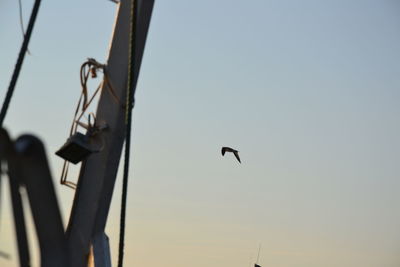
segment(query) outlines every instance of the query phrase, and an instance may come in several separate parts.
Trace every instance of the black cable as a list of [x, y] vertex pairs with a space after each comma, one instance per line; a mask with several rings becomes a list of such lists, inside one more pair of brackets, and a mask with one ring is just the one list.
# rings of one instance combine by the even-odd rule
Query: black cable
[[[22, 7], [22, 1], [20, 0], [18, 0], [19, 6], [19, 13], [20, 25], [23, 38], [25, 35], [24, 24], [23, 20]], [[30, 55], [30, 52], [28, 47], [27, 50], [27, 54]]]
[[134, 93], [135, 89], [134, 76], [135, 46], [135, 22], [137, 18], [137, 3], [135, 0], [131, 0], [131, 12], [130, 29], [129, 52], [128, 75], [127, 93], [126, 100], [126, 115], [125, 113], [126, 132], [124, 160], [124, 169], [123, 176], [122, 195], [121, 204], [120, 225], [119, 246], [118, 263], [118, 267], [123, 267], [124, 247], [125, 228], [126, 210], [127, 192], [129, 169], [130, 148], [131, 140], [132, 111], [134, 102]]
[[0, 127], [2, 127], [5, 118], [15, 87], [17, 81], [19, 76], [20, 70], [21, 70], [24, 58], [27, 51], [29, 42], [33, 29], [40, 6], [41, 0], [36, 0], [34, 4], [29, 22], [25, 36], [19, 54], [14, 70], [9, 86], [0, 114]]

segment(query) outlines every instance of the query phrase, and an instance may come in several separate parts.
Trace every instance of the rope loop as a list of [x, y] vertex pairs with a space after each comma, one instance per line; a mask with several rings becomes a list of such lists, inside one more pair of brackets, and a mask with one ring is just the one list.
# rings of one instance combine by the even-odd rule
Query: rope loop
[[[93, 112], [88, 113], [87, 124], [81, 121], [89, 107], [100, 90], [105, 87], [107, 88], [116, 103], [120, 104], [120, 101], [108, 76], [106, 65], [100, 63], [93, 58], [89, 58], [80, 66], [80, 73], [81, 93], [75, 111], [72, 123], [70, 129], [69, 138], [77, 132], [79, 126], [87, 130], [87, 135], [93, 136], [98, 133], [103, 127], [96, 124], [96, 118]], [[76, 183], [67, 180], [69, 166], [69, 162], [65, 160], [62, 169], [60, 181], [61, 184], [76, 190]], [[89, 98], [88, 82], [90, 78], [94, 79], [98, 77], [98, 72], [103, 72], [103, 79], [97, 87], [92, 95]], [[105, 82], [107, 86], [103, 86]], [[122, 108], [125, 108], [121, 105]]]

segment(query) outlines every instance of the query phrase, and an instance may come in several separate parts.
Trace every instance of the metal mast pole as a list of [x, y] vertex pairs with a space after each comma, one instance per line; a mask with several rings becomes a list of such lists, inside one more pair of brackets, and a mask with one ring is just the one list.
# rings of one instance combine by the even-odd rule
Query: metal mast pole
[[[96, 114], [96, 125], [107, 125], [106, 129], [97, 134], [95, 138], [104, 145], [101, 152], [91, 154], [82, 164], [72, 209], [67, 230], [67, 241], [70, 252], [71, 266], [78, 267], [86, 267], [90, 246], [93, 242], [95, 236], [103, 235], [109, 210], [125, 134], [125, 109], [121, 104], [126, 102], [126, 94], [127, 88], [130, 21], [130, 0], [121, 0], [119, 8], [107, 64], [108, 77], [120, 102], [118, 104], [110, 93], [107, 83], [104, 83]], [[135, 34], [136, 46], [134, 64], [135, 73], [133, 82], [136, 86], [138, 77], [153, 6], [155, 0], [137, 0], [138, 16], [136, 20]]]

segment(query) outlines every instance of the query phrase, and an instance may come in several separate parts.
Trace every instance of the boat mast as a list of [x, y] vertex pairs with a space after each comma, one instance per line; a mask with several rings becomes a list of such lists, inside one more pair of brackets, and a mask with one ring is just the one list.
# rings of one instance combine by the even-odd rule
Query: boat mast
[[[71, 261], [71, 266], [78, 267], [86, 267], [91, 246], [93, 244], [96, 266], [110, 266], [110, 259], [107, 239], [104, 233], [113, 191], [125, 136], [125, 109], [128, 73], [130, 21], [131, 0], [120, 0], [117, 17], [107, 64], [106, 65], [107, 74], [113, 88], [107, 88], [109, 83], [103, 83], [99, 102], [96, 114], [96, 126], [104, 129], [94, 136], [104, 147], [100, 152], [91, 154], [82, 164], [66, 234]], [[135, 40], [134, 77], [133, 84], [136, 86], [152, 12], [154, 0], [135, 0], [138, 9], [135, 30]], [[117, 103], [109, 91], [113, 90], [119, 101]], [[101, 251], [96, 252], [98, 247]]]

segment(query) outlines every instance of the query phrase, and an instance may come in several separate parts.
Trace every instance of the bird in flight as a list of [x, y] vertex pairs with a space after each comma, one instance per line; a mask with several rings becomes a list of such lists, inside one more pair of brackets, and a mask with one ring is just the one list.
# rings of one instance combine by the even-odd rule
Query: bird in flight
[[238, 152], [239, 152], [239, 151], [229, 147], [222, 147], [221, 152], [224, 157], [225, 152], [232, 152], [236, 158], [239, 162], [240, 164], [241, 162]]

